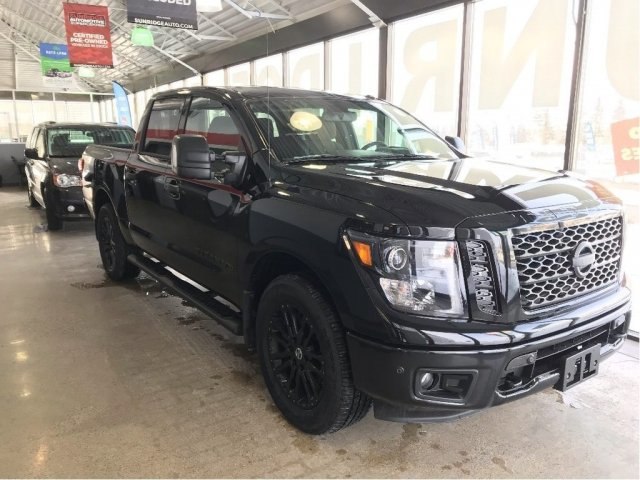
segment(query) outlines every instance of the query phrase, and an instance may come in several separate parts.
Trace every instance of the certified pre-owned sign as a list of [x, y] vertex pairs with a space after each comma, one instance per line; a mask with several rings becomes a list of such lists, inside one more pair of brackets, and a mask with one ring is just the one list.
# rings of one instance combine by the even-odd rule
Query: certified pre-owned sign
[[128, 0], [127, 4], [128, 22], [143, 25], [150, 25], [164, 27], [197, 30], [197, 19], [196, 0]]

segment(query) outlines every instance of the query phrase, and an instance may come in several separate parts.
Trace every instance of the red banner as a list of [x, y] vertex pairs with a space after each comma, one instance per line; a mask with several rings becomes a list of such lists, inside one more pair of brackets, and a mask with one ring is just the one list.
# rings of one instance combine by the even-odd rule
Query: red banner
[[69, 3], [63, 3], [64, 9], [66, 35], [69, 55], [70, 66], [80, 66], [112, 68], [113, 64], [108, 8], [104, 6]]

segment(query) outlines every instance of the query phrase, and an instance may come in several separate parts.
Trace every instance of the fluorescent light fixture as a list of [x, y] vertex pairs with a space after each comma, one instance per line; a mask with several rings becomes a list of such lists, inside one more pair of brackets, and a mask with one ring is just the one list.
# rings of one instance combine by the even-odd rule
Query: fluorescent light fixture
[[79, 77], [86, 78], [91, 78], [95, 77], [95, 72], [93, 68], [82, 66], [84, 67], [79, 67], [77, 71]]
[[154, 41], [153, 34], [147, 27], [137, 26], [132, 29], [131, 35], [131, 40], [132, 44], [139, 46], [150, 47], [154, 47]]
[[222, 10], [222, 5], [221, 0], [197, 0], [196, 5], [197, 11], [202, 12], [218, 12]]

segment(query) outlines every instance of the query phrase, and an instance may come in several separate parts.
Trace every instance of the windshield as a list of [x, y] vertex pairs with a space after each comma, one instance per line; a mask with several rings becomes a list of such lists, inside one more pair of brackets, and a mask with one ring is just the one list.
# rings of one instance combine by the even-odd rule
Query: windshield
[[48, 128], [48, 141], [49, 155], [52, 157], [62, 157], [81, 156], [87, 146], [91, 144], [95, 144], [111, 146], [123, 148], [132, 148], [134, 137], [134, 133], [131, 129], [120, 128], [100, 127], [96, 126], [94, 127], [54, 128]]
[[275, 98], [249, 102], [249, 106], [256, 117], [259, 125], [279, 159], [285, 162], [292, 162], [324, 158], [343, 157], [366, 160], [383, 158], [423, 156], [427, 158], [450, 159], [458, 158], [450, 147], [419, 121], [403, 111], [384, 102], [325, 97], [302, 97], [298, 98]]

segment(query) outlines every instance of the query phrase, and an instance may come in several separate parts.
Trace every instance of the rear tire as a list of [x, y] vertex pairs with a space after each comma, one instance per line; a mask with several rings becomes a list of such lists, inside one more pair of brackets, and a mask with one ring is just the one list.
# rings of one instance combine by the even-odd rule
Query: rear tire
[[45, 214], [47, 222], [47, 229], [50, 231], [56, 231], [61, 229], [63, 225], [63, 222], [57, 214], [55, 208], [54, 200], [51, 196], [48, 188], [45, 188], [43, 196], [45, 200]]
[[321, 292], [309, 281], [297, 274], [287, 274], [273, 280], [262, 295], [257, 314], [257, 349], [265, 382], [277, 407], [291, 424], [308, 434], [320, 434], [334, 432], [357, 422], [366, 415], [371, 405], [371, 398], [354, 387], [343, 328], [337, 316]]
[[117, 281], [134, 278], [140, 273], [140, 269], [127, 261], [127, 257], [132, 251], [131, 247], [126, 243], [120, 230], [114, 210], [109, 204], [104, 204], [99, 211], [96, 220], [96, 230], [100, 254], [104, 268], [107, 274], [112, 280]]

